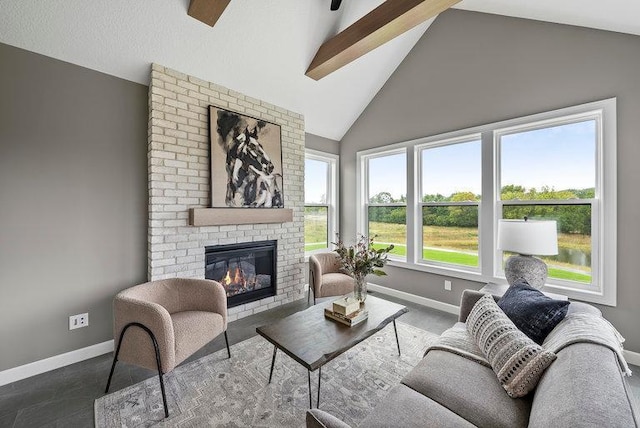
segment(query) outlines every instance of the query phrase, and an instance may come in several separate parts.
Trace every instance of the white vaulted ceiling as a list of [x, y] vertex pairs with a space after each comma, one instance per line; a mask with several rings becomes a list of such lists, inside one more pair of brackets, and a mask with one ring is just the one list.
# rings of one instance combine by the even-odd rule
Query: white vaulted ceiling
[[[233, 0], [213, 28], [187, 16], [188, 0], [0, 0], [0, 42], [15, 46], [139, 83], [148, 84], [150, 63], [155, 62], [303, 114], [308, 132], [337, 140], [341, 138], [430, 25], [428, 21], [319, 81], [308, 78], [304, 74], [319, 46], [326, 40], [380, 4], [383, 0], [344, 0], [339, 12], [329, 11], [330, 0]], [[640, 35], [640, 1], [636, 0], [463, 0], [456, 8], [603, 29]]]

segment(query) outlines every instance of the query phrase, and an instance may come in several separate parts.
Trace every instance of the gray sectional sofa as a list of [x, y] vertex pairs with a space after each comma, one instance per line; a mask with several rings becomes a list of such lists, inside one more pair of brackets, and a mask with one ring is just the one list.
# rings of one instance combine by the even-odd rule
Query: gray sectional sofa
[[[544, 373], [534, 392], [522, 398], [513, 399], [506, 394], [492, 369], [462, 356], [441, 350], [430, 350], [422, 360], [386, 397], [359, 426], [368, 428], [383, 427], [510, 427], [637, 427], [639, 415], [616, 353], [607, 347], [598, 344], [581, 342], [569, 345], [557, 352], [557, 358]], [[347, 424], [320, 409], [308, 411], [306, 420], [308, 428], [348, 428]], [[485, 294], [466, 289], [461, 300], [460, 322], [464, 322], [476, 301]], [[569, 313], [583, 312], [601, 316], [599, 310], [587, 304], [574, 302], [569, 307]]]

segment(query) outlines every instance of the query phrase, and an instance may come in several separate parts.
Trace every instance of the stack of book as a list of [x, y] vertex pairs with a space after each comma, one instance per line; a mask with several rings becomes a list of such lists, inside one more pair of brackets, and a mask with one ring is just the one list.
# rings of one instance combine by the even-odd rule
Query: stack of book
[[346, 296], [332, 303], [332, 308], [325, 308], [324, 312], [326, 317], [348, 326], [354, 326], [366, 320], [368, 316], [368, 311], [360, 308], [360, 302], [350, 296]]

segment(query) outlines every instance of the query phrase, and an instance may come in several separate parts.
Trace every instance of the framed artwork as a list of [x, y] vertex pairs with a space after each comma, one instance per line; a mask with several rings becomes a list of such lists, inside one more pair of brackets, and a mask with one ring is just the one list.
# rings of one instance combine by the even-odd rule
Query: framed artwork
[[281, 131], [279, 125], [214, 106], [209, 106], [209, 115], [212, 207], [261, 208], [284, 208]]

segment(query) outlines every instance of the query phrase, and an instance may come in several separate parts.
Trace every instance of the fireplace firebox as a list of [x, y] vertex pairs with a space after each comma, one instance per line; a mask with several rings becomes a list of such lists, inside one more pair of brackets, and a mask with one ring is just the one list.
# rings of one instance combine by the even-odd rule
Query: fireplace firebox
[[222, 284], [226, 291], [228, 308], [276, 295], [276, 286], [277, 240], [269, 241], [251, 242], [235, 244], [212, 246], [205, 247], [205, 278], [214, 280]]

